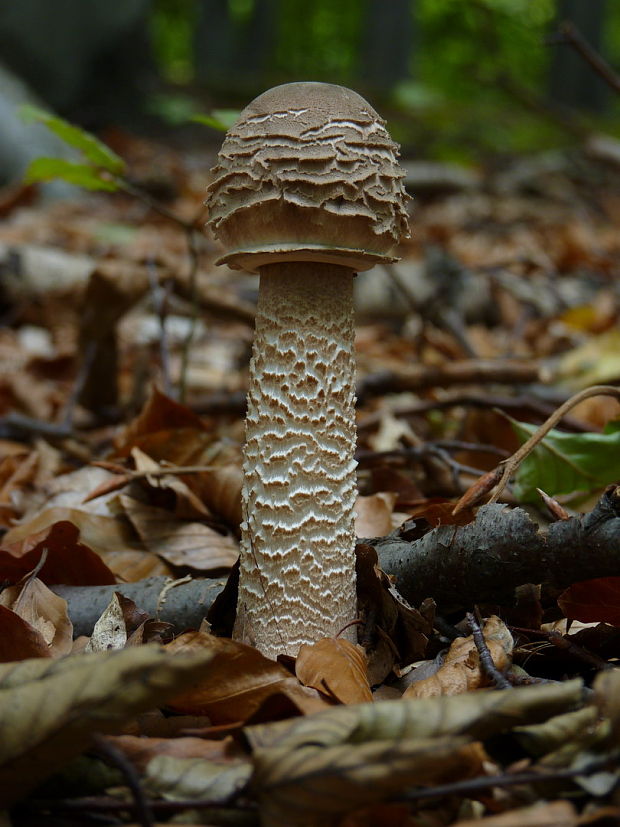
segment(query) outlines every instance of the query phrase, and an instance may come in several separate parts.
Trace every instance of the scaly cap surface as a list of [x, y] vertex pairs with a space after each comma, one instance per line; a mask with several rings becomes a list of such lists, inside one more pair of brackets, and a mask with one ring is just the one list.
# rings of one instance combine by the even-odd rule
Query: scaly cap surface
[[259, 96], [243, 110], [236, 124], [228, 131], [213, 172], [214, 179], [208, 189], [209, 225], [229, 251], [220, 261], [238, 269], [254, 271], [263, 264], [286, 260], [312, 260], [338, 264], [357, 270], [367, 269], [378, 261], [393, 260], [390, 253], [402, 237], [408, 235], [407, 197], [403, 185], [404, 174], [397, 161], [398, 147], [391, 139], [380, 116], [360, 95], [346, 88], [330, 84], [307, 82], [280, 85]]

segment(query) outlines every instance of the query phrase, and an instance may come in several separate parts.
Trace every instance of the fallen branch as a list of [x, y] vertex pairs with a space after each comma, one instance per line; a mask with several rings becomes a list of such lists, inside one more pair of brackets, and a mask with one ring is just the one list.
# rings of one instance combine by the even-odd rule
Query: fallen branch
[[414, 542], [407, 542], [395, 535], [373, 541], [383, 570], [395, 576], [398, 589], [411, 604], [418, 605], [425, 597], [433, 597], [441, 608], [458, 608], [486, 602], [512, 602], [515, 587], [528, 583], [546, 583], [563, 589], [575, 582], [602, 577], [617, 576], [620, 571], [620, 486], [610, 486], [591, 512], [581, 517], [558, 521], [541, 530], [520, 507], [512, 509], [497, 503], [482, 506], [473, 522], [464, 526], [440, 526]]
[[416, 366], [405, 369], [381, 371], [367, 376], [357, 385], [357, 400], [393, 392], [416, 391], [431, 387], [445, 387], [449, 385], [489, 383], [515, 385], [532, 383], [541, 381], [543, 371], [538, 363], [530, 361], [489, 360], [481, 359], [471, 359], [455, 362], [448, 362], [439, 366]]
[[[442, 610], [466, 607], [485, 602], [510, 603], [516, 587], [526, 583], [545, 583], [562, 588], [582, 580], [618, 575], [620, 568], [620, 486], [610, 486], [590, 514], [556, 522], [541, 530], [522, 509], [493, 504], [481, 507], [475, 520], [466, 526], [439, 526], [415, 541], [405, 540], [398, 531], [387, 537], [363, 541], [376, 549], [381, 569], [395, 577], [398, 589], [410, 604], [419, 605], [426, 597], [433, 597]], [[89, 634], [115, 590], [130, 598], [153, 617], [157, 614], [158, 597], [167, 580], [159, 576], [136, 583], [94, 587], [54, 586], [53, 590], [67, 600], [75, 634]], [[158, 617], [174, 625], [175, 629], [197, 628], [224, 585], [223, 580], [195, 579], [171, 589]]]

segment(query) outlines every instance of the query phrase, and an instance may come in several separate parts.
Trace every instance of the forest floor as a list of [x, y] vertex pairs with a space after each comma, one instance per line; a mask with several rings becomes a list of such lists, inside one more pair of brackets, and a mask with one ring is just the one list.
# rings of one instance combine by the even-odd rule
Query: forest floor
[[[357, 277], [358, 487], [357, 515], [360, 646], [329, 638], [277, 662], [230, 638], [235, 604], [234, 564], [238, 553], [243, 421], [257, 281], [214, 264], [221, 251], [205, 230], [203, 200], [213, 158], [116, 133], [107, 140], [127, 162], [133, 193], [93, 194], [41, 204], [31, 186], [0, 193], [0, 626], [0, 825], [160, 824], [371, 825], [530, 827], [615, 824], [620, 820], [618, 731], [620, 727], [620, 278], [620, 168], [578, 150], [546, 154], [463, 175], [446, 166], [405, 164], [413, 200], [411, 238], [400, 245], [401, 262]], [[480, 505], [499, 478], [482, 476], [507, 459], [568, 399], [591, 386], [604, 387], [575, 405], [518, 466], [498, 505]]]

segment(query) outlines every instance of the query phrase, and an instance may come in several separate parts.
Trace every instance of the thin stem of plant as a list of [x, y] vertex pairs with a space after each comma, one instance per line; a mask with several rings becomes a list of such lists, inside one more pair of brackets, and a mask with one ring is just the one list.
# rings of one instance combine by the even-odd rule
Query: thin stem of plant
[[614, 386], [598, 385], [583, 390], [573, 396], [563, 403], [512, 456], [500, 463], [498, 467], [502, 469], [501, 477], [495, 487], [489, 502], [497, 502], [507, 484], [524, 460], [533, 450], [570, 410], [583, 401], [594, 396], [602, 395], [615, 397], [620, 400], [620, 388]]
[[592, 46], [584, 37], [577, 27], [570, 21], [565, 21], [560, 24], [557, 35], [549, 41], [553, 43], [565, 43], [570, 45], [608, 85], [616, 94], [620, 94], [620, 77], [600, 54]]

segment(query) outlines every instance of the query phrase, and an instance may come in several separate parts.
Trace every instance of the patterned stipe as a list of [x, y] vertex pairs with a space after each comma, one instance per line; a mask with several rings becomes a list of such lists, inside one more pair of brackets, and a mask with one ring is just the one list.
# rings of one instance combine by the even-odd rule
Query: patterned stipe
[[[262, 269], [247, 417], [243, 499], [244, 515], [238, 616], [235, 636], [258, 644], [262, 652], [273, 657], [284, 651], [294, 656], [302, 643], [335, 634], [355, 617], [354, 553], [355, 445], [352, 291], [353, 272], [328, 265], [297, 264], [293, 275], [287, 265], [271, 265]], [[281, 628], [285, 628], [288, 646], [282, 646]], [[354, 629], [347, 637], [355, 639]]]

